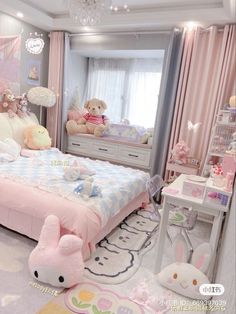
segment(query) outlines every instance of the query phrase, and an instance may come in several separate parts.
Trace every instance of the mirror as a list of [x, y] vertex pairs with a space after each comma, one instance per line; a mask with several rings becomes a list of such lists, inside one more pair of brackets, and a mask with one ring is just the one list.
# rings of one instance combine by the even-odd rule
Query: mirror
[[79, 74], [74, 78], [77, 83], [75, 101], [78, 106], [82, 107], [86, 100], [94, 98], [98, 98], [105, 101], [108, 107], [105, 113], [113, 123], [118, 123], [125, 119], [129, 121], [131, 125], [139, 125], [148, 128], [154, 127], [156, 115], [162, 72], [165, 50], [157, 49], [155, 50], [113, 50], [77, 51], [72, 53], [72, 66], [79, 68]]

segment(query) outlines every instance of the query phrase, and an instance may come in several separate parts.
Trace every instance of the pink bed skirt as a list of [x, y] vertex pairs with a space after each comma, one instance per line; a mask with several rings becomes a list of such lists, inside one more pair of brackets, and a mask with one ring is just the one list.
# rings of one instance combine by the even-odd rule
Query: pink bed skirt
[[84, 206], [80, 206], [79, 204], [50, 193], [31, 187], [14, 182], [8, 179], [0, 179], [0, 223], [8, 228], [16, 231], [38, 241], [43, 223], [47, 215], [54, 214], [58, 216], [63, 227], [62, 233], [72, 233], [78, 235], [84, 240], [83, 253], [84, 259], [89, 258], [91, 252], [99, 241], [119, 224], [122, 220], [143, 203], [148, 202], [148, 196], [146, 192], [141, 193], [127, 205], [102, 228], [100, 219], [98, 215], [90, 209]]

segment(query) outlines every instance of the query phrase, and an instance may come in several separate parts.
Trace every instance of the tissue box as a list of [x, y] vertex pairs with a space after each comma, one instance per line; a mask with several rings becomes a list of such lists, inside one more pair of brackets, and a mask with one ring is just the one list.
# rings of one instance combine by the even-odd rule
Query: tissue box
[[204, 203], [209, 204], [216, 206], [220, 209], [224, 209], [228, 208], [231, 196], [231, 192], [224, 191], [224, 189], [222, 188], [217, 187], [213, 185], [213, 181], [210, 177], [207, 182], [204, 198]]
[[203, 199], [204, 197], [205, 190], [206, 186], [206, 180], [203, 179], [206, 179], [198, 176], [186, 176], [186, 178], [183, 182], [182, 190], [182, 194], [185, 195], [195, 198], [199, 199]]

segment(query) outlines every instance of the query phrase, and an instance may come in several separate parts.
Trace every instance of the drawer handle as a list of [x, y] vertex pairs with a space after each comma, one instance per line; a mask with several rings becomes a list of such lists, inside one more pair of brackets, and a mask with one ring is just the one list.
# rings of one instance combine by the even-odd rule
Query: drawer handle
[[138, 157], [140, 156], [132, 154], [128, 154], [128, 156], [133, 157], [139, 158]]
[[108, 151], [108, 149], [100, 148], [99, 147], [99, 151]]
[[72, 142], [72, 146], [81, 146], [81, 144], [73, 143]]

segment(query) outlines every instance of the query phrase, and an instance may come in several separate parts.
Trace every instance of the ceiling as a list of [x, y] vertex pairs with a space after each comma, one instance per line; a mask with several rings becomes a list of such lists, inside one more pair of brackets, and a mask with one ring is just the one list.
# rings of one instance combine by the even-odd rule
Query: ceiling
[[194, 21], [204, 27], [214, 24], [218, 24], [235, 23], [236, 19], [235, 15], [236, 13], [235, 0], [113, 0], [111, 4], [120, 6], [126, 3], [130, 9], [129, 13], [122, 11], [110, 14], [104, 18], [100, 24], [92, 28], [85, 27], [75, 24], [69, 17], [67, 0], [1, 0], [1, 11], [16, 17], [17, 12], [22, 12], [24, 15], [24, 21], [25, 21], [47, 31], [56, 30], [65, 30], [73, 33], [80, 32], [100, 32], [123, 31], [139, 31], [165, 29], [169, 29], [175, 26], [183, 27], [187, 21]]

